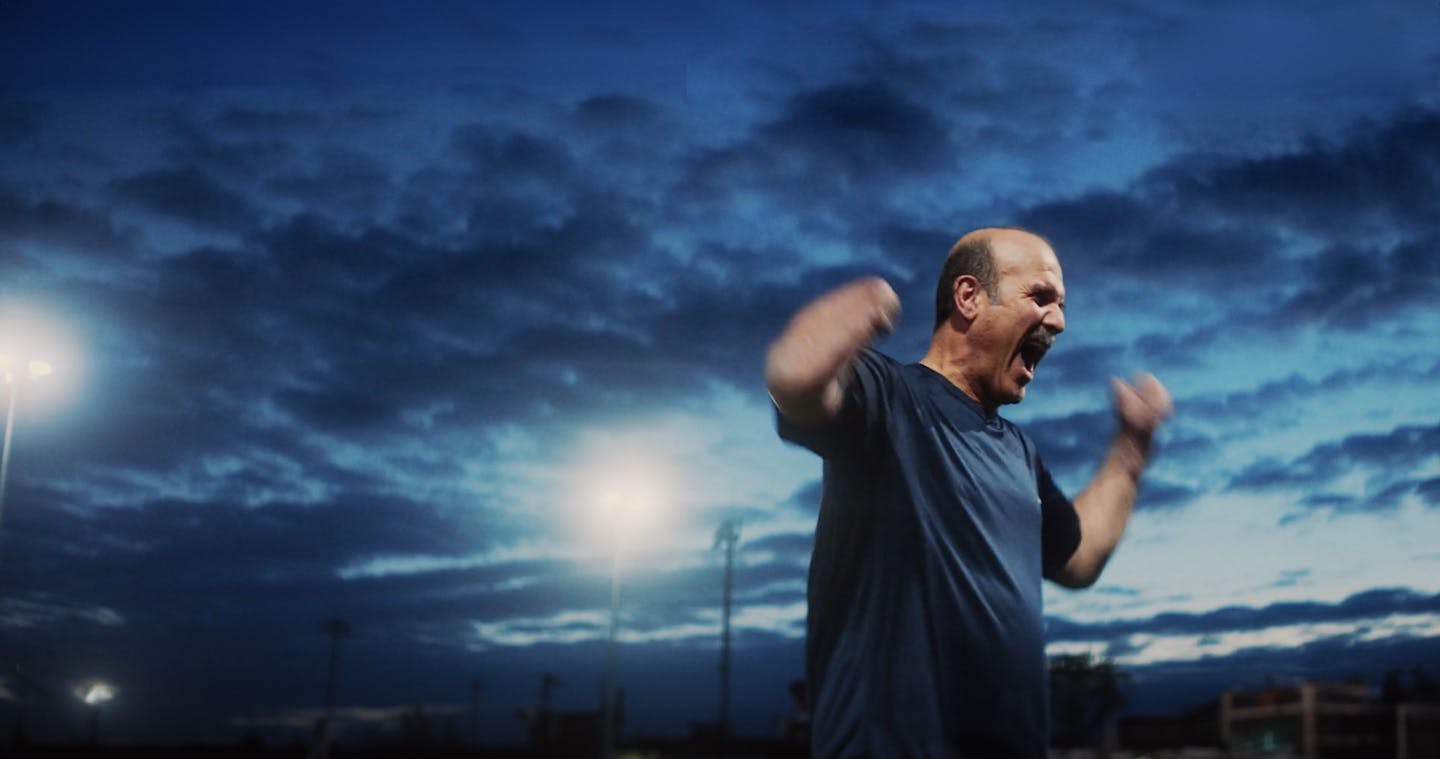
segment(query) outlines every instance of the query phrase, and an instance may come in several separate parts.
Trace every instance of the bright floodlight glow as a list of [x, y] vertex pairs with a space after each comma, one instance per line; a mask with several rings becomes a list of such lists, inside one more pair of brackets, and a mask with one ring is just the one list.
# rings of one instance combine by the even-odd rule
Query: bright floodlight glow
[[117, 690], [109, 684], [99, 681], [94, 681], [76, 689], [76, 695], [88, 705], [97, 706], [113, 699]]
[[684, 506], [679, 500], [682, 492], [675, 467], [664, 454], [669, 450], [663, 437], [654, 430], [639, 429], [621, 430], [610, 429], [585, 435], [578, 456], [568, 470], [568, 482], [561, 495], [564, 502], [559, 514], [574, 528], [578, 528], [591, 553], [604, 556], [621, 547], [628, 553], [668, 548], [676, 513]]
[[24, 405], [32, 406], [38, 402], [43, 406], [67, 396], [78, 381], [81, 356], [67, 321], [38, 308], [13, 302], [0, 302], [0, 369], [6, 382], [46, 379], [40, 381], [23, 383], [28, 386], [21, 390]]

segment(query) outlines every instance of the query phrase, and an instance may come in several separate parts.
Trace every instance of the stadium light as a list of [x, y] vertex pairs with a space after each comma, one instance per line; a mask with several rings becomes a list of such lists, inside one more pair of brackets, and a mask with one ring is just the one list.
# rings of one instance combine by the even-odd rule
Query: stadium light
[[[0, 451], [0, 526], [3, 526], [3, 510], [11, 449], [15, 412], [21, 383], [23, 379], [38, 380], [53, 373], [53, 367], [49, 362], [38, 359], [21, 359], [6, 353], [0, 353], [0, 378], [6, 386], [7, 402], [3, 441], [3, 451]], [[23, 363], [25, 368], [22, 374], [19, 367]]]

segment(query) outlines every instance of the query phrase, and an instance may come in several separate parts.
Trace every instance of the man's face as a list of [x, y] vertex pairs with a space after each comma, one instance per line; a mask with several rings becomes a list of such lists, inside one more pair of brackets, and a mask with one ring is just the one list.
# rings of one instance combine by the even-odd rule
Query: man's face
[[969, 340], [976, 349], [974, 384], [983, 405], [990, 408], [1021, 401], [1025, 395], [1025, 388], [1034, 378], [1037, 365], [1056, 336], [1065, 328], [1063, 279], [1058, 259], [1048, 245], [1038, 237], [1017, 231], [1001, 230], [990, 240], [997, 276], [996, 297], [982, 296], [985, 302], [970, 331]]

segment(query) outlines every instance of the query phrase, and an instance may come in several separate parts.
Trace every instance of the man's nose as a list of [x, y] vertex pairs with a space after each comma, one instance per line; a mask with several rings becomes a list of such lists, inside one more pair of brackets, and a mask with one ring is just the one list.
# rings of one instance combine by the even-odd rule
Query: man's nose
[[1052, 306], [1046, 309], [1046, 313], [1042, 319], [1042, 324], [1056, 334], [1063, 332], [1065, 328], [1065, 318], [1064, 311], [1057, 306]]

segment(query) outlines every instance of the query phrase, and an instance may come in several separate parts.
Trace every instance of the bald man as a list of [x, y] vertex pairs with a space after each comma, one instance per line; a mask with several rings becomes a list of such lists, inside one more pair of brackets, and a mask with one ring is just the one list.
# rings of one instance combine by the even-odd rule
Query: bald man
[[1000, 227], [967, 233], [951, 249], [938, 280], [934, 331], [926, 356], [905, 366], [867, 347], [877, 335], [891, 331], [901, 308], [894, 290], [880, 278], [858, 279], [801, 308], [769, 350], [765, 371], [782, 438], [812, 450], [824, 459], [823, 492], [808, 586], [807, 672], [812, 696], [812, 750], [815, 757], [1045, 757], [1049, 720], [1041, 578], [1075, 589], [1093, 585], [1124, 531], [1157, 428], [1171, 412], [1170, 395], [1152, 375], [1112, 383], [1117, 428], [1094, 479], [1072, 502], [1056, 486], [1026, 433], [997, 414], [999, 406], [1020, 402], [1048, 348], [1065, 328], [1065, 291], [1059, 259], [1045, 238], [1024, 230]]

